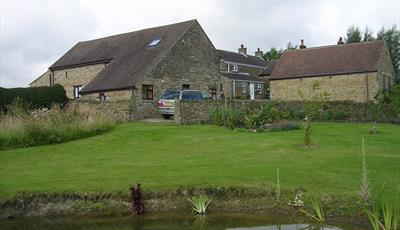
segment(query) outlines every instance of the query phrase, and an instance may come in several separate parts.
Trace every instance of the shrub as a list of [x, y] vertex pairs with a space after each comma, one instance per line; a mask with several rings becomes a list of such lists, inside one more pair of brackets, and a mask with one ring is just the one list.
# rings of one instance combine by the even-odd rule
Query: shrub
[[143, 203], [142, 198], [141, 184], [137, 184], [137, 186], [134, 186], [132, 185], [129, 190], [131, 191], [131, 207], [132, 215], [140, 215], [144, 214], [144, 207]]
[[48, 87], [48, 86], [37, 87], [21, 88], [14, 88], [8, 89], [4, 88], [0, 88], [0, 111], [7, 111], [14, 101], [19, 100], [19, 102], [25, 110], [32, 109], [36, 109], [45, 107], [50, 108], [52, 104], [58, 104], [64, 106], [68, 101], [65, 90], [61, 85], [56, 84], [56, 85]]
[[266, 126], [266, 129], [272, 132], [277, 131], [284, 131], [295, 130], [299, 130], [301, 127], [300, 123], [295, 121], [290, 121], [284, 120], [273, 124], [269, 125]]

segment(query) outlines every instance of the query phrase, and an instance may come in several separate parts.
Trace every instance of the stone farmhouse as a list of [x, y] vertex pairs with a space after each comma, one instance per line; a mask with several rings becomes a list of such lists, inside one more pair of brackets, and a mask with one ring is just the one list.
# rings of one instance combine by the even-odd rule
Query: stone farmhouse
[[388, 48], [384, 41], [375, 41], [373, 42], [347, 44], [339, 43], [337, 45], [308, 48], [303, 48], [295, 50], [285, 51], [275, 63], [270, 63], [270, 67], [264, 70], [260, 75], [268, 78], [270, 82], [270, 98], [273, 100], [295, 100], [310, 99], [313, 95], [318, 94], [326, 93], [329, 100], [350, 100], [358, 102], [366, 102], [375, 100], [375, 96], [381, 91], [390, 89], [393, 86], [395, 75]]
[[220, 58], [220, 70], [223, 76], [222, 80], [224, 86], [223, 91], [226, 95], [226, 98], [233, 99], [264, 99], [264, 85], [266, 81], [258, 76], [267, 66], [267, 62], [262, 58], [263, 52], [259, 49], [255, 52], [255, 56], [249, 55], [247, 54], [247, 50], [242, 44], [237, 53], [223, 50], [218, 50]]

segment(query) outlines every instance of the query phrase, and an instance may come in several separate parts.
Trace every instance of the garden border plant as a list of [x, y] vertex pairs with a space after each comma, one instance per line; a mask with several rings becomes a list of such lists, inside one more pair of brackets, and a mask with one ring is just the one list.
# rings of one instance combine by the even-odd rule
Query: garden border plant
[[115, 126], [116, 122], [111, 118], [101, 112], [79, 107], [76, 105], [69, 105], [62, 107], [58, 105], [53, 105], [50, 110], [34, 115], [24, 109], [17, 99], [12, 105], [8, 107], [8, 112], [0, 114], [0, 150], [5, 150], [15, 148], [51, 144], [55, 144], [101, 134], [110, 130]]

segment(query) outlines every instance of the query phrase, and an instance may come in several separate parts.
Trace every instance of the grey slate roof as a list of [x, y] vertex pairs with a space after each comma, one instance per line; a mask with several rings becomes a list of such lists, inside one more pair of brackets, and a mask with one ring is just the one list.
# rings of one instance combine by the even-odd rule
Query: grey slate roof
[[260, 76], [267, 76], [271, 75], [272, 72], [277, 60], [275, 59], [269, 61], [267, 66], [260, 74]]
[[[81, 93], [87, 93], [131, 88], [153, 70], [162, 59], [168, 54], [170, 50], [175, 44], [197, 21], [191, 20], [189, 21], [163, 26], [146, 29], [137, 31], [78, 43], [65, 54], [50, 67], [51, 70], [66, 68], [73, 66], [91, 63], [108, 63], [105, 69], [100, 72], [91, 82], [82, 89]], [[153, 39], [161, 36], [161, 40], [157, 46], [151, 47], [147, 46]]]
[[251, 65], [263, 67], [265, 67], [267, 66], [267, 62], [264, 60], [258, 57], [250, 55], [246, 55], [246, 56], [241, 54], [229, 51], [221, 50], [217, 50], [221, 58], [222, 59], [226, 61]]
[[226, 72], [222, 72], [221, 74], [227, 77], [232, 80], [245, 81], [250, 81], [265, 82], [265, 80], [257, 76], [249, 74], [243, 73], [238, 73]]
[[316, 76], [333, 75], [356, 73], [373, 72], [378, 70], [379, 63], [382, 52], [385, 45], [384, 41], [376, 41], [372, 42], [368, 42], [329, 46], [317, 47], [286, 51], [282, 54], [275, 65], [269, 80], [275, 80], [293, 78], [299, 78]]

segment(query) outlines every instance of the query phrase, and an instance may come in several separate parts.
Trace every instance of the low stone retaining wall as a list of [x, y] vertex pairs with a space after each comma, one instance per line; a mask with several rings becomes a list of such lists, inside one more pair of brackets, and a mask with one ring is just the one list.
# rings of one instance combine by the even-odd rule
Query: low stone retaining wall
[[[263, 105], [269, 103], [279, 111], [283, 119], [294, 120], [298, 120], [303, 119], [306, 115], [305, 103], [301, 101], [284, 101], [256, 100], [205, 100], [203, 101], [177, 101], [175, 104], [175, 111], [174, 118], [176, 123], [181, 124], [190, 124], [209, 123], [211, 122], [213, 110], [217, 108], [230, 108], [237, 111], [245, 109], [254, 109], [259, 108]], [[313, 113], [314, 119], [316, 121], [333, 121], [356, 122], [370, 122], [376, 120], [377, 122], [394, 123], [400, 124], [400, 116], [391, 105], [387, 104], [382, 105], [361, 103], [349, 101], [334, 101], [330, 102], [326, 102], [322, 107], [316, 107]]]
[[109, 116], [117, 121], [124, 122], [131, 120], [132, 120], [131, 111], [131, 107], [130, 102], [129, 100], [113, 101], [108, 101], [102, 102], [98, 101], [80, 100], [74, 100], [69, 102], [70, 105], [75, 106], [75, 105], [79, 107], [81, 106], [86, 108], [95, 110], [100, 111], [105, 114]]

